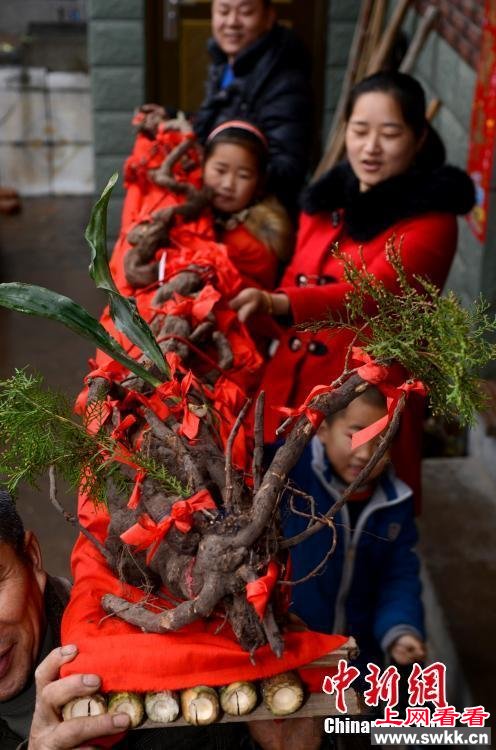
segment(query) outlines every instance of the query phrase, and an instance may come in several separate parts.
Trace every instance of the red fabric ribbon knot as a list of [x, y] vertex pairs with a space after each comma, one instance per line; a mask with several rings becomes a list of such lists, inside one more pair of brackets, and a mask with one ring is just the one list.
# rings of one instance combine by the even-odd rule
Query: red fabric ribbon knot
[[207, 284], [196, 297], [188, 297], [175, 293], [172, 299], [169, 300], [159, 308], [153, 308], [162, 314], [171, 315], [175, 315], [190, 318], [195, 325], [203, 321], [212, 310], [221, 297], [220, 292], [215, 289], [212, 285]]
[[208, 490], [202, 490], [186, 500], [179, 500], [174, 503], [168, 516], [164, 517], [160, 522], [156, 522], [147, 514], [141, 515], [137, 523], [121, 535], [121, 539], [127, 544], [135, 546], [138, 551], [148, 550], [146, 561], [149, 565], [162, 541], [174, 524], [181, 533], [187, 533], [193, 526], [193, 513], [203, 509], [216, 509], [216, 505]]
[[408, 397], [409, 393], [415, 392], [420, 395], [425, 396], [427, 392], [426, 388], [422, 382], [418, 380], [408, 380], [397, 386], [392, 385], [383, 382], [377, 386], [386, 396], [387, 408], [387, 414], [369, 426], [353, 434], [352, 439], [352, 449], [355, 449], [377, 436], [389, 425], [394, 415], [398, 402], [402, 396]]
[[273, 561], [270, 560], [266, 574], [247, 584], [246, 587], [246, 598], [251, 603], [261, 620], [263, 620], [267, 605], [277, 581], [279, 574], [279, 565]]
[[311, 423], [315, 430], [318, 428], [324, 418], [324, 413], [317, 409], [309, 406], [310, 402], [317, 396], [322, 394], [331, 392], [334, 389], [332, 385], [318, 385], [313, 388], [303, 404], [297, 408], [279, 407], [272, 407], [277, 411], [283, 414], [287, 419], [291, 418], [294, 419], [304, 414]]
[[364, 380], [375, 385], [383, 381], [388, 377], [389, 371], [387, 367], [380, 365], [367, 353], [359, 347], [352, 347], [352, 359], [355, 365], [356, 363], [363, 363], [357, 370], [357, 374]]

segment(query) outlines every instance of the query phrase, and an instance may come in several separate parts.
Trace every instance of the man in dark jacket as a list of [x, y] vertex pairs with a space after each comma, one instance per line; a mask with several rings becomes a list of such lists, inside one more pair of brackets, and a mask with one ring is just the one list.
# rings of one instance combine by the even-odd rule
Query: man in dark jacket
[[302, 44], [293, 32], [275, 22], [275, 12], [270, 0], [212, 0], [212, 27], [213, 37], [209, 42], [209, 51], [213, 62], [209, 74], [205, 99], [195, 119], [194, 128], [200, 140], [204, 141], [215, 126], [228, 120], [239, 118], [254, 122], [264, 133], [268, 140], [270, 157], [267, 190], [275, 195], [293, 214], [296, 208], [298, 195], [306, 174], [312, 134], [312, 106], [310, 90], [310, 68], [308, 56]]

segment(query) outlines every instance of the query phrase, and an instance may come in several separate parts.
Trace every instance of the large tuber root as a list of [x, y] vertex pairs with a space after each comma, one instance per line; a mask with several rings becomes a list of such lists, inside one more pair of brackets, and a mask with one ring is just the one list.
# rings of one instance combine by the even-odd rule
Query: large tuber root
[[[242, 500], [247, 489], [232, 466], [225, 472], [223, 458], [206, 425], [202, 426], [196, 445], [185, 444], [167, 425], [148, 413], [155, 443], [154, 451], [161, 446], [165, 463], [176, 470], [179, 465], [186, 467], [185, 455], [191, 459], [190, 466], [195, 467], [193, 487], [210, 485], [215, 494], [224, 498], [230, 511], [225, 517], [217, 512], [195, 513], [191, 531], [183, 533], [172, 527], [147, 567], [141, 553], [133, 553], [137, 562], [133, 569], [134, 575], [147, 570], [148, 580], [159, 580], [166, 590], [183, 601], [175, 607], [161, 612], [150, 611], [144, 603], [132, 604], [109, 594], [103, 598], [102, 605], [106, 612], [117, 616], [147, 632], [159, 633], [177, 630], [199, 618], [208, 618], [220, 607], [224, 610], [241, 645], [253, 655], [258, 647], [267, 642], [279, 657], [283, 651], [283, 640], [274, 614], [269, 603], [262, 622], [245, 597], [245, 584], [258, 578], [257, 570], [265, 570], [264, 559], [268, 549], [277, 550], [277, 535], [274, 530], [275, 512], [289, 473], [315, 430], [306, 417], [300, 417], [284, 445], [279, 449], [250, 501]], [[124, 506], [112, 512], [107, 548], [113, 548], [114, 557], [126, 547], [119, 536], [135, 522], [139, 514], [144, 511], [158, 523], [171, 512], [172, 507], [180, 498], [157, 491], [153, 482], [148, 480], [144, 482], [139, 511], [131, 511]], [[315, 398], [311, 406], [328, 414], [340, 411], [368, 385], [355, 373], [345, 383], [331, 391]]]
[[185, 222], [190, 222], [198, 218], [210, 202], [211, 192], [208, 188], [197, 189], [190, 183], [177, 181], [173, 173], [174, 166], [183, 159], [191, 148], [198, 149], [196, 142], [192, 140], [185, 140], [177, 146], [167, 155], [159, 169], [149, 170], [150, 179], [174, 193], [184, 196], [184, 202], [156, 211], [150, 221], [140, 223], [129, 232], [127, 238], [131, 246], [124, 259], [124, 267], [127, 283], [136, 288], [146, 287], [158, 280], [158, 265], [154, 258], [155, 254], [159, 248], [167, 247], [171, 231], [179, 216]]

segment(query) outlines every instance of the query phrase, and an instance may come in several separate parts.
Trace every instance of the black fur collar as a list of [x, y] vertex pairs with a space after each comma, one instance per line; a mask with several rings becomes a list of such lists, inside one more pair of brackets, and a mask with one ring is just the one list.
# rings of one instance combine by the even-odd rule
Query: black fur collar
[[352, 238], [358, 241], [368, 241], [401, 220], [431, 212], [440, 212], [462, 215], [468, 213], [474, 205], [475, 195], [473, 182], [464, 170], [451, 166], [442, 166], [430, 172], [413, 170], [385, 181], [365, 192], [360, 192], [357, 178], [347, 162], [342, 162], [307, 188], [302, 197], [302, 207], [305, 212], [313, 214], [344, 208], [346, 229]]

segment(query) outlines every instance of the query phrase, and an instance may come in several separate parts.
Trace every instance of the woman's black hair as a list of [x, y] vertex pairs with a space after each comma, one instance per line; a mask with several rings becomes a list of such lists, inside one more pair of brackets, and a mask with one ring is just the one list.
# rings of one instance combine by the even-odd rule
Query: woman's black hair
[[268, 165], [268, 150], [266, 146], [259, 136], [249, 130], [239, 127], [234, 126], [227, 127], [211, 138], [208, 138], [204, 150], [204, 157], [205, 161], [212, 156], [216, 146], [223, 143], [240, 145], [248, 150], [255, 157], [259, 171], [260, 177], [265, 176]]
[[424, 139], [415, 161], [415, 167], [433, 169], [443, 165], [446, 159], [446, 153], [444, 145], [438, 134], [426, 119], [426, 100], [424, 91], [420, 83], [410, 75], [396, 71], [381, 71], [363, 79], [353, 87], [350, 93], [345, 110], [345, 120], [349, 121], [358, 98], [363, 94], [375, 92], [388, 93], [394, 98], [400, 108], [404, 121], [412, 130], [416, 137]]
[[24, 551], [24, 541], [25, 535], [23, 523], [17, 511], [13, 501], [9, 493], [4, 490], [0, 490], [0, 542], [7, 544], [12, 547], [19, 556], [22, 556]]

